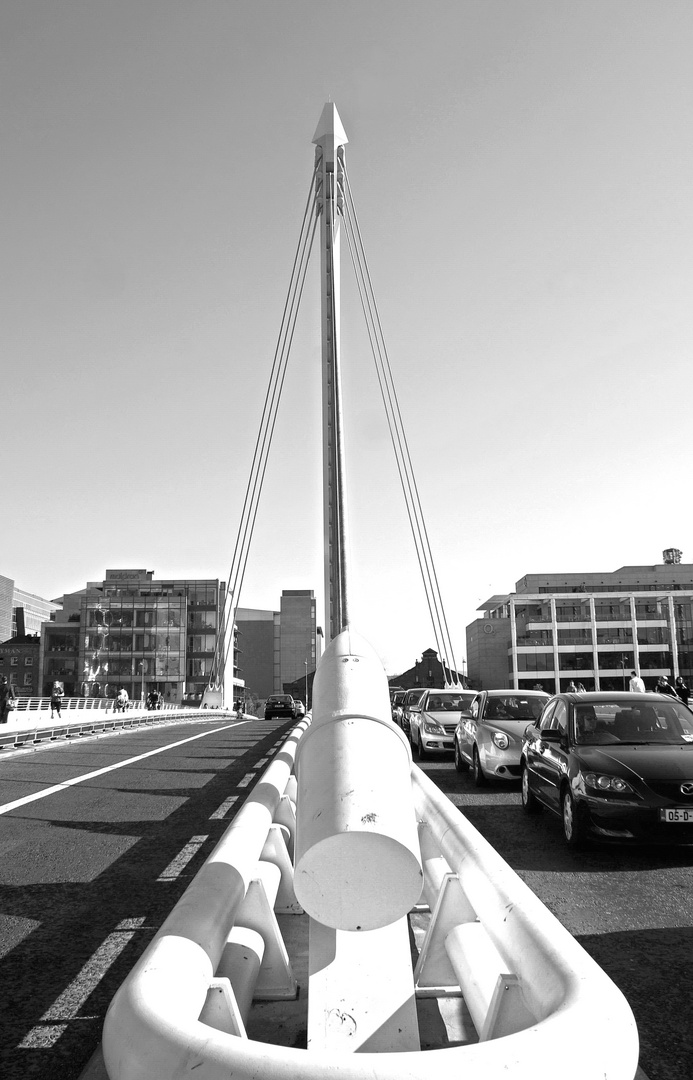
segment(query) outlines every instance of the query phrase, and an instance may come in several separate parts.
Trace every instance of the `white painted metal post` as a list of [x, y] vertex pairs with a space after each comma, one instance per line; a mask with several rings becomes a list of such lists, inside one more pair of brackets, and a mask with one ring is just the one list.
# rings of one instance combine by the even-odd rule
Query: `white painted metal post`
[[298, 781], [296, 848], [294, 886], [298, 901], [320, 924], [343, 930], [368, 930], [389, 925], [407, 913], [420, 897], [423, 880], [410, 777], [411, 751], [403, 733], [392, 723], [387, 679], [379, 659], [365, 639], [346, 629], [331, 642], [317, 669], [313, 691], [313, 723], [300, 742], [296, 766]]

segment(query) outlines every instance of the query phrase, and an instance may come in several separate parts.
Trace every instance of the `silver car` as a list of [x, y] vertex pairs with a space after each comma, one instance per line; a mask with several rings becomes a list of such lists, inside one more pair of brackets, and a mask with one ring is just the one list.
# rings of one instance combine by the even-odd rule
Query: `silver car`
[[441, 689], [429, 689], [424, 692], [419, 703], [409, 709], [409, 734], [412, 746], [416, 747], [419, 758], [424, 758], [429, 752], [453, 751], [453, 737], [460, 718], [465, 716], [476, 695], [475, 691], [464, 690], [449, 687]]
[[482, 691], [476, 694], [468, 716], [461, 717], [454, 734], [455, 768], [460, 772], [471, 767], [475, 785], [480, 788], [490, 779], [502, 781], [520, 779], [520, 761], [523, 735], [528, 724], [536, 722], [550, 696], [544, 691], [507, 690]]

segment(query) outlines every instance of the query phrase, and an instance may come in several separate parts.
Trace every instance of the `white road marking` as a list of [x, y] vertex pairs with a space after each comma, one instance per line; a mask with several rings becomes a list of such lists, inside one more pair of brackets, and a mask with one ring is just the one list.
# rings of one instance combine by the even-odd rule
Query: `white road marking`
[[238, 796], [231, 796], [224, 801], [210, 816], [210, 820], [219, 819], [223, 819], [230, 808], [234, 805], [238, 798]]
[[209, 837], [206, 835], [193, 836], [190, 840], [157, 879], [157, 881], [171, 881], [178, 877], [188, 863], [202, 846]]
[[[145, 921], [144, 917], [123, 920], [105, 940], [83, 967], [71, 984], [62, 992], [40, 1019], [47, 1023], [33, 1027], [23, 1038], [17, 1047], [29, 1049], [46, 1048], [53, 1046], [69, 1025], [65, 1022], [76, 1018], [84, 1003], [95, 989], [107, 971]], [[61, 1023], [48, 1023], [51, 1021], [64, 1021]]]
[[267, 764], [268, 760], [268, 758], [267, 757], [260, 759], [254, 766], [255, 770], [260, 768]]
[[237, 787], [242, 788], [246, 787], [255, 777], [255, 773], [252, 772], [247, 774], [238, 782]]
[[164, 752], [171, 749], [210, 735], [239, 726], [250, 721], [240, 721], [220, 728], [198, 734], [162, 747], [71, 779], [44, 789], [33, 794], [0, 806], [0, 815], [51, 795], [96, 777]]

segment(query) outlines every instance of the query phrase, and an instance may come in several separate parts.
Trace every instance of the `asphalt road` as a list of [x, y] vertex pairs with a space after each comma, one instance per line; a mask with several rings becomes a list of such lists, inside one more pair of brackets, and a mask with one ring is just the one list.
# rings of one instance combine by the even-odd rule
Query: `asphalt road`
[[[693, 847], [663, 849], [599, 845], [578, 853], [568, 850], [564, 843], [560, 819], [547, 811], [531, 817], [522, 811], [518, 784], [498, 784], [479, 790], [474, 787], [470, 774], [457, 774], [451, 756], [441, 756], [418, 763], [596, 960], [625, 994], [636, 1018], [641, 1042], [640, 1065], [650, 1080], [692, 1080], [693, 1071]], [[566, 1048], [568, 1053], [579, 1053], [579, 1034], [574, 1047]]]
[[[0, 757], [0, 1075], [3, 1080], [76, 1080], [99, 1043], [105, 1012], [116, 990], [212, 849], [272, 756], [276, 744], [295, 722], [258, 720], [247, 723], [214, 719], [162, 726], [68, 742]], [[55, 792], [6, 810], [8, 806], [69, 782]]]

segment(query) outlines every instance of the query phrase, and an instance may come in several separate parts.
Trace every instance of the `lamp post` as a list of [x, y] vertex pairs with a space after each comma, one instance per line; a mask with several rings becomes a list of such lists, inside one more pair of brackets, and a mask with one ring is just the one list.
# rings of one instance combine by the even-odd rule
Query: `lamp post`
[[143, 705], [145, 698], [144, 691], [144, 686], [145, 664], [146, 662], [143, 658], [140, 662], [141, 678], [141, 701]]

